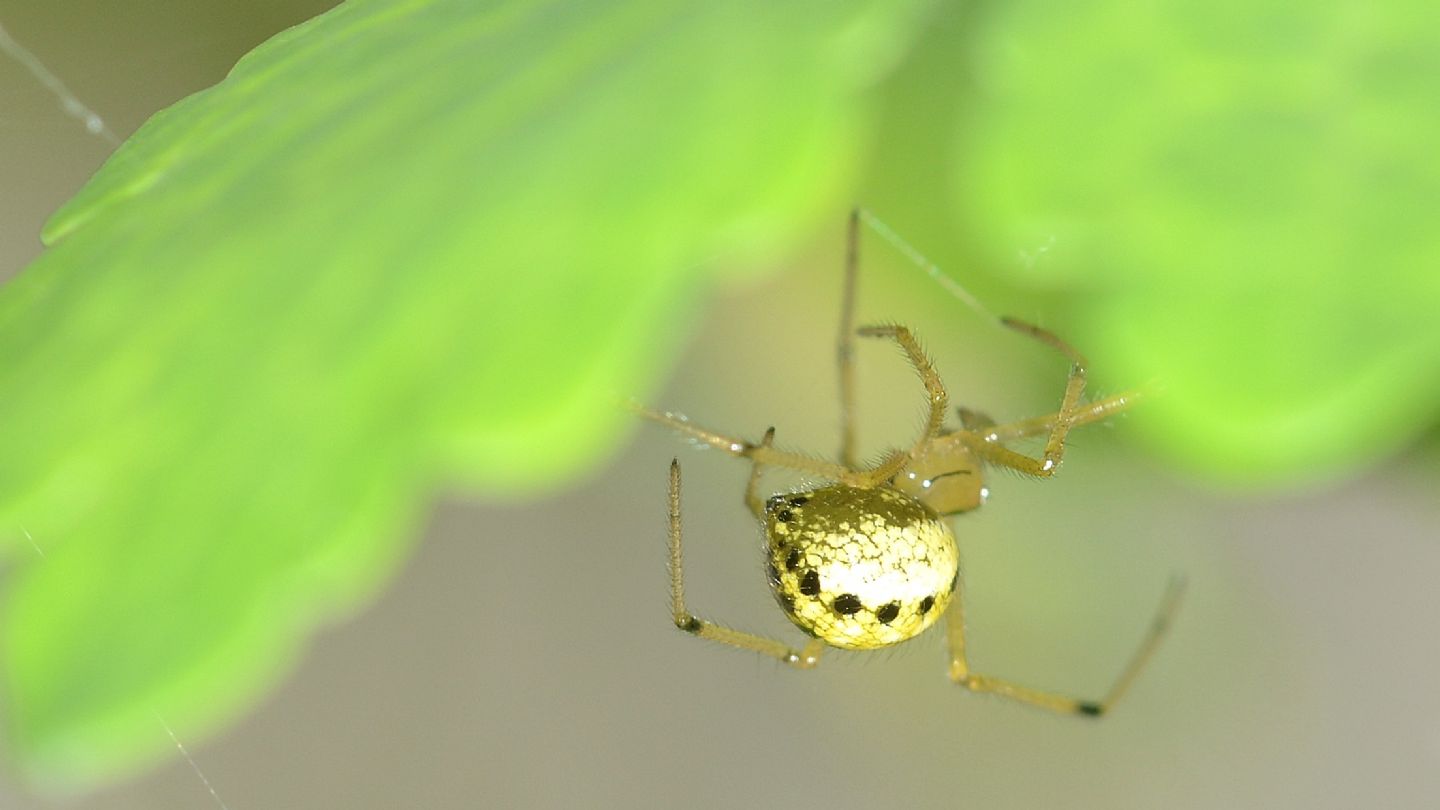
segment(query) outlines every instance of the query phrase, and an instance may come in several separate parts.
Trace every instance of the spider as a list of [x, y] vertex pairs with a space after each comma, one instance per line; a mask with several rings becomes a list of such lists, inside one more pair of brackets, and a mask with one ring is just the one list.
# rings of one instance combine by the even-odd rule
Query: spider
[[[814, 668], [826, 647], [866, 651], [896, 644], [919, 635], [944, 616], [949, 652], [949, 678], [970, 691], [995, 694], [1063, 714], [1102, 716], [1123, 696], [1158, 646], [1178, 606], [1185, 582], [1174, 578], [1143, 640], [1104, 698], [1085, 701], [971, 671], [967, 657], [958, 548], [947, 518], [979, 508], [989, 494], [982, 477], [986, 465], [1005, 467], [1036, 478], [1049, 478], [1060, 468], [1069, 429], [1123, 412], [1140, 398], [1138, 390], [1083, 403], [1087, 363], [1080, 353], [1048, 330], [1016, 319], [994, 316], [864, 210], [854, 209], [849, 219], [838, 353], [842, 431], [838, 462], [775, 448], [773, 426], [758, 443], [704, 429], [680, 415], [630, 405], [640, 415], [753, 465], [743, 501], [765, 528], [768, 581], [785, 616], [812, 639], [802, 647], [724, 626], [690, 613], [683, 592], [680, 461], [672, 460], [669, 477], [669, 564], [673, 620], [680, 629], [696, 636], [765, 655], [800, 669]], [[984, 315], [1063, 354], [1072, 363], [1058, 411], [1044, 416], [999, 425], [978, 411], [958, 408], [959, 428], [946, 426], [949, 394], [911, 329], [895, 324], [853, 327], [860, 227], [863, 220]], [[894, 341], [907, 357], [927, 393], [928, 419], [911, 448], [889, 452], [875, 467], [860, 466], [855, 459], [853, 349], [855, 336]], [[767, 467], [789, 468], [834, 483], [761, 499], [756, 488]], [[1009, 448], [1008, 441], [1042, 435], [1045, 445], [1037, 458]]]

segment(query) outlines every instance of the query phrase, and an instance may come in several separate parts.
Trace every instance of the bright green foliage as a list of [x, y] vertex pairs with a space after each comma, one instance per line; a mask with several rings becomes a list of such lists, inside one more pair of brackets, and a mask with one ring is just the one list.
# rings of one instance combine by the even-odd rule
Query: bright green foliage
[[[920, 2], [490, 4], [449, 0], [355, 0], [256, 49], [224, 82], [153, 117], [47, 228], [48, 252], [0, 293], [0, 522], [15, 558], [2, 619], [10, 747], [32, 778], [78, 786], [134, 768], [170, 749], [157, 713], [189, 740], [233, 717], [279, 676], [308, 628], [351, 609], [395, 567], [433, 483], [461, 481], [492, 494], [552, 491], [593, 465], [628, 433], [618, 397], [651, 391], [684, 334], [700, 268], [770, 247], [829, 210], [851, 176], [868, 115], [856, 95], [906, 48]], [[46, 554], [40, 560], [13, 527], [24, 526]]]
[[[1341, 475], [1413, 438], [1440, 410], [1440, 148], [1440, 9], [1420, 0], [1378, 5], [1352, 2], [1058, 3], [1024, 0], [989, 6], [969, 34], [977, 93], [958, 134], [961, 151], [955, 185], [969, 229], [994, 263], [1039, 286], [1064, 290], [1077, 307], [1066, 335], [1108, 363], [1108, 380], [1158, 380], [1168, 393], [1139, 424], [1169, 452], [1223, 479], [1287, 481]], [[1049, 249], [1029, 267], [1017, 257], [1044, 247]]]

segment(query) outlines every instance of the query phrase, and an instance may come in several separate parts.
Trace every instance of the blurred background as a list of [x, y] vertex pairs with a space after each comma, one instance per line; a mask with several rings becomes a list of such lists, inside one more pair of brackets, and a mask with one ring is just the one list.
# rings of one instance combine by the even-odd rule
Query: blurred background
[[[227, 807], [992, 807], [1433, 807], [1440, 798], [1440, 696], [1431, 679], [1440, 664], [1440, 504], [1433, 438], [1317, 483], [1244, 488], [1186, 471], [1138, 436], [1155, 430], [1142, 410], [1075, 435], [1060, 478], [1039, 483], [996, 472], [988, 508], [956, 520], [965, 567], [973, 665], [980, 671], [1082, 696], [1100, 695], [1134, 646], [1172, 573], [1187, 574], [1191, 590], [1171, 636], [1124, 704], [1100, 723], [1063, 718], [956, 690], [945, 678], [942, 639], [935, 634], [880, 654], [834, 654], [808, 673], [686, 638], [669, 624], [664, 568], [664, 484], [670, 457], [684, 464], [688, 595], [696, 613], [739, 627], [793, 639], [764, 584], [757, 529], [740, 502], [747, 469], [735, 460], [690, 448], [654, 426], [634, 425], [624, 451], [580, 482], [534, 500], [494, 502], [472, 492], [438, 493], [417, 548], [390, 588], [356, 620], [320, 632], [293, 674], [246, 719], [213, 739], [183, 742]], [[847, 200], [837, 198], [832, 212], [785, 258], [759, 262], [738, 281], [706, 288], [696, 328], [672, 336], [678, 363], [652, 403], [719, 429], [754, 437], [773, 424], [782, 444], [829, 454], [838, 444], [833, 353]], [[254, 44], [330, 5], [275, 0], [230, 6], [151, 1], [133, 4], [57, 3], [0, 10], [0, 22], [124, 138], [154, 111], [215, 82]], [[862, 254], [859, 319], [902, 321], [924, 338], [956, 401], [1008, 420], [1053, 411], [1066, 367], [1043, 349], [984, 323], [869, 233]], [[904, 64], [878, 93], [882, 115], [854, 194], [998, 309], [1055, 326], [1084, 321], [1062, 289], [1046, 291], [954, 265], [967, 251], [945, 243], [944, 213], [926, 213], [926, 168], [937, 133], [902, 103], [926, 74], [924, 62]], [[103, 161], [111, 147], [61, 112], [53, 96], [6, 59], [0, 63], [0, 277], [14, 275], [39, 252], [39, 226]], [[40, 798], [7, 779], [0, 787], [3, 808], [166, 808], [216, 805], [193, 768], [178, 755], [154, 771], [83, 797]], [[888, 346], [861, 346], [859, 426], [868, 452], [907, 440], [919, 422], [920, 388]], [[1114, 392], [1148, 381], [1116, 378], [1099, 353], [1093, 374], [1097, 389]], [[932, 39], [963, 27], [971, 9], [933, 19]]]

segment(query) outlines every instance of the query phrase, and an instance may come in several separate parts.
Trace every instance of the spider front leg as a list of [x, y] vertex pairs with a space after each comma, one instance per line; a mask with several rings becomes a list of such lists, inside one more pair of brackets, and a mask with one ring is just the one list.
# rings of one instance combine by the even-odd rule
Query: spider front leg
[[947, 632], [951, 659], [949, 673], [951, 680], [971, 691], [991, 693], [1059, 713], [1088, 716], [1099, 716], [1109, 712], [1128, 690], [1153, 655], [1171, 623], [1184, 590], [1184, 579], [1177, 577], [1172, 580], [1144, 639], [1106, 695], [1098, 701], [1089, 701], [1019, 685], [1009, 681], [974, 673], [970, 670], [966, 656], [964, 627], [963, 588], [956, 593], [946, 616]]
[[[764, 516], [764, 501], [758, 493], [758, 486], [764, 465], [759, 461], [753, 461], [750, 475], [744, 496], [746, 505], [756, 518], [763, 520]], [[760, 447], [768, 448], [772, 446], [775, 433], [774, 426], [768, 428], [760, 443]]]
[[892, 452], [876, 467], [869, 469], [857, 469], [801, 454], [776, 449], [767, 442], [755, 443], [739, 438], [718, 433], [694, 424], [684, 417], [670, 412], [657, 412], [630, 401], [627, 405], [637, 415], [669, 427], [697, 441], [733, 456], [750, 460], [754, 463], [791, 469], [857, 487], [871, 488], [891, 478], [899, 472], [909, 460], [907, 454], [901, 451]]
[[911, 458], [920, 451], [928, 441], [939, 435], [943, 429], [948, 405], [948, 394], [933, 364], [908, 328], [897, 325], [862, 326], [856, 333], [862, 337], [892, 338], [905, 353], [927, 392], [928, 416], [924, 429], [910, 454]]
[[[797, 650], [780, 641], [722, 626], [700, 618], [689, 612], [684, 598], [680, 503], [680, 468], [677, 458], [671, 463], [669, 481], [669, 563], [673, 620], [677, 627], [696, 636], [765, 655], [800, 669], [809, 669], [817, 664], [824, 645], [819, 639], [812, 640], [801, 649]], [[773, 436], [773, 429], [767, 433], [767, 440]]]
[[[981, 414], [961, 408], [960, 418], [965, 429], [982, 434], [985, 441], [1001, 443], [1034, 436], [1050, 434], [1060, 415], [1055, 413], [999, 424]], [[1087, 402], [1077, 407], [1071, 414], [1071, 428], [1102, 421], [1121, 414], [1155, 392], [1143, 388], [1128, 391]]]
[[[899, 459], [894, 455], [887, 458], [886, 462], [870, 472], [862, 486], [875, 486], [888, 480], [930, 439], [939, 434], [943, 426], [948, 395], [933, 365], [908, 328], [894, 325], [854, 328], [858, 275], [860, 229], [866, 214], [860, 207], [852, 208], [848, 222], [840, 324], [837, 342], [837, 360], [839, 375], [841, 431], [840, 459], [845, 466], [853, 470], [860, 470], [855, 453], [855, 359], [854, 340], [856, 336], [890, 338], [898, 343], [920, 376], [929, 396], [929, 415], [925, 431], [910, 453]], [[899, 467], [890, 463], [898, 460]]]
[[1072, 363], [1060, 407], [1048, 424], [1049, 431], [1042, 454], [1037, 458], [1009, 449], [1002, 444], [996, 430], [966, 431], [967, 442], [973, 451], [989, 462], [1014, 469], [1022, 473], [1038, 477], [1050, 477], [1058, 468], [1063, 458], [1066, 438], [1070, 429], [1077, 423], [1077, 416], [1080, 412], [1079, 402], [1084, 391], [1088, 364], [1083, 355], [1053, 333], [1038, 326], [1009, 317], [999, 318], [1001, 325], [1032, 337], [1064, 354]]

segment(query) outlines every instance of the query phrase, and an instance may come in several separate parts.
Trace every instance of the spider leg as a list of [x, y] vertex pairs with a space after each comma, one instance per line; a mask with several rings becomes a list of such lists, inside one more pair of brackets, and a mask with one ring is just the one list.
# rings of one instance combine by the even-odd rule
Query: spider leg
[[[962, 422], [967, 429], [980, 434], [984, 441], [1001, 443], [1028, 437], [1047, 434], [1052, 431], [1061, 414], [1055, 413], [997, 425], [993, 422], [976, 422], [966, 421], [966, 413], [961, 413]], [[1080, 405], [1071, 414], [1071, 428], [1102, 421], [1126, 411], [1152, 393], [1142, 389], [1124, 392]]]
[[951, 680], [971, 691], [991, 693], [1059, 713], [1092, 716], [1104, 715], [1122, 698], [1154, 653], [1173, 620], [1185, 587], [1184, 578], [1177, 577], [1172, 580], [1143, 640], [1106, 695], [1098, 701], [1089, 701], [1019, 685], [1009, 681], [975, 673], [970, 670], [965, 653], [963, 591], [956, 594], [946, 615], [947, 633], [951, 658], [949, 673]]
[[1009, 449], [1001, 444], [994, 430], [968, 434], [967, 442], [976, 453], [989, 462], [1012, 468], [1022, 473], [1038, 477], [1049, 477], [1054, 474], [1063, 458], [1066, 437], [1074, 424], [1085, 385], [1087, 361], [1079, 352], [1051, 332], [1035, 325], [1009, 317], [1003, 317], [999, 319], [1001, 325], [1027, 335], [1061, 352], [1072, 361], [1060, 407], [1052, 417], [1041, 417], [1047, 420], [1048, 433], [1042, 454], [1037, 458]]
[[699, 442], [736, 457], [749, 459], [758, 464], [788, 468], [835, 480], [843, 480], [853, 476], [854, 472], [846, 467], [806, 455], [776, 449], [767, 442], [755, 443], [736, 437], [724, 435], [699, 426], [684, 416], [670, 412], [657, 412], [631, 402], [629, 408], [640, 416], [673, 429]]
[[639, 416], [669, 427], [702, 443], [733, 456], [748, 459], [757, 464], [787, 468], [861, 488], [871, 488], [893, 477], [908, 461], [907, 454], [898, 451], [890, 454], [876, 467], [866, 470], [859, 470], [803, 454], [777, 449], [763, 442], [758, 443], [718, 433], [696, 425], [683, 416], [669, 412], [660, 413], [631, 402], [627, 406]]
[[941, 433], [948, 406], [948, 394], [933, 364], [908, 328], [897, 325], [862, 326], [856, 333], [864, 337], [891, 338], [900, 346], [919, 376], [926, 390], [929, 410], [926, 426], [910, 455], [917, 454], [925, 444]]
[[[669, 485], [669, 565], [673, 621], [677, 627], [698, 637], [759, 653], [800, 669], [808, 669], [817, 665], [824, 643], [815, 638], [798, 650], [778, 640], [728, 628], [700, 618], [689, 612], [684, 598], [680, 502], [680, 466], [676, 458], [670, 466]], [[767, 438], [774, 434], [767, 431]]]
[[854, 426], [855, 410], [854, 318], [856, 291], [858, 280], [858, 254], [861, 213], [858, 207], [851, 210], [847, 231], [847, 243], [840, 324], [837, 346], [837, 359], [839, 371], [841, 432], [840, 461], [853, 469], [858, 466], [855, 454], [855, 430]]
[[[764, 520], [764, 502], [758, 493], [758, 485], [764, 466], [760, 461], [753, 461], [750, 475], [745, 493], [745, 503], [755, 517]], [[776, 429], [772, 426], [768, 428], [759, 446], [767, 448], [771, 447]]]

